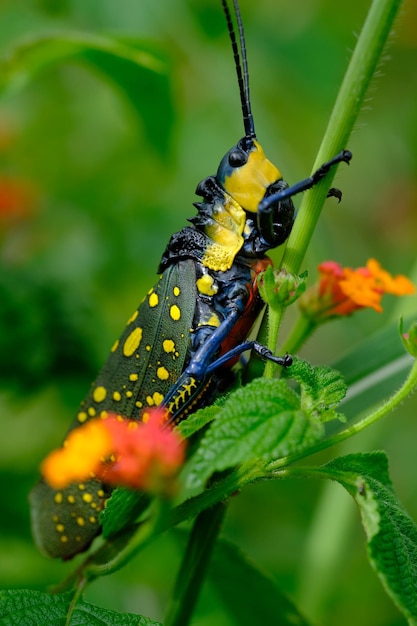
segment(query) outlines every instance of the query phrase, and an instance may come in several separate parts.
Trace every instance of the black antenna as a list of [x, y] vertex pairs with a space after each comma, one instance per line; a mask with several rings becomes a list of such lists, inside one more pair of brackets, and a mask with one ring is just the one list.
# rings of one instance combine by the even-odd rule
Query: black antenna
[[229, 34], [232, 46], [239, 88], [242, 110], [245, 133], [246, 137], [251, 138], [256, 138], [255, 131], [254, 122], [251, 110], [249, 87], [249, 79], [245, 41], [243, 25], [239, 8], [238, 0], [233, 0], [235, 14], [239, 31], [240, 51], [242, 58], [242, 66], [241, 64], [239, 51], [231, 15], [229, 8], [227, 4], [227, 0], [222, 0], [223, 9], [226, 17]]

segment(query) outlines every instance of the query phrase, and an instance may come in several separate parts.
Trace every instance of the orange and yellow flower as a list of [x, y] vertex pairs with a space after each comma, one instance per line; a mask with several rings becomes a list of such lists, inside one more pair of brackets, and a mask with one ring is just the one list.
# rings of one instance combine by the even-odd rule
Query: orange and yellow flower
[[408, 278], [402, 275], [393, 276], [383, 269], [375, 259], [369, 259], [365, 267], [356, 268], [343, 267], [332, 261], [324, 262], [318, 266], [319, 274], [319, 282], [304, 293], [298, 301], [303, 314], [318, 323], [339, 316], [347, 316], [360, 309], [371, 308], [378, 312], [382, 311], [381, 301], [384, 294], [405, 295], [414, 293], [415, 287]]
[[69, 433], [63, 447], [53, 452], [44, 460], [41, 470], [47, 482], [54, 488], [62, 488], [76, 481], [84, 481], [95, 476], [111, 486], [121, 486], [161, 493], [169, 491], [175, 477], [185, 458], [185, 443], [174, 430], [163, 426], [166, 421], [165, 411], [155, 409], [149, 412], [149, 418], [146, 423], [122, 418], [110, 413], [106, 419], [94, 419]]
[[103, 420], [94, 419], [89, 421], [81, 427], [71, 431], [64, 443], [63, 447], [53, 451], [45, 458], [41, 466], [41, 473], [53, 488], [60, 489], [73, 482], [81, 482], [97, 474], [101, 463], [101, 459], [109, 457], [112, 452], [112, 442], [111, 435]]

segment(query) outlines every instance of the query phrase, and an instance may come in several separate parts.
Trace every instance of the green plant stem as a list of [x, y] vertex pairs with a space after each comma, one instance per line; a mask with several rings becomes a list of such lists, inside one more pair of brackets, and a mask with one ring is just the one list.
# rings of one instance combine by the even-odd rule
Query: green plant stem
[[[401, 4], [401, 0], [373, 0], [364, 25], [353, 54], [340, 89], [320, 147], [313, 167], [314, 171], [346, 147], [358, 115], [363, 104], [365, 96]], [[335, 168], [332, 168], [328, 175], [313, 188], [304, 194], [299, 211], [285, 249], [280, 266], [290, 273], [298, 274], [335, 174]], [[273, 364], [266, 363], [265, 376], [270, 377], [275, 370]], [[274, 353], [278, 345], [271, 340], [267, 344]], [[283, 315], [284, 307], [278, 317], [278, 327]], [[271, 332], [275, 339], [275, 322], [273, 322]], [[294, 345], [299, 346], [301, 341], [297, 340]]]
[[188, 626], [202, 586], [211, 555], [220, 530], [226, 509], [226, 503], [219, 502], [211, 508], [201, 512], [197, 517], [190, 535], [186, 551], [178, 575], [170, 605], [164, 622], [165, 626]]
[[66, 617], [65, 626], [70, 626], [73, 612], [78, 601], [82, 594], [87, 582], [86, 578], [82, 577], [78, 582], [76, 590], [73, 598], [70, 604], [68, 612]]
[[309, 448], [269, 463], [267, 467], [269, 472], [274, 473], [279, 472], [281, 468], [309, 455], [314, 454], [337, 444], [364, 430], [378, 421], [404, 401], [417, 385], [417, 362], [415, 360], [407, 378], [401, 388], [375, 410], [347, 428]]
[[[267, 313], [268, 325], [268, 347], [274, 354], [278, 341], [279, 329], [283, 315], [284, 310], [282, 308], [278, 310], [269, 306]], [[268, 359], [265, 364], [264, 375], [265, 378], [273, 378], [279, 366]]]
[[[374, 0], [369, 11], [346, 73], [317, 156], [313, 167], [313, 171], [326, 161], [345, 148], [359, 112], [363, 104], [365, 95], [401, 4], [401, 0]], [[315, 187], [304, 194], [300, 209], [285, 250], [282, 265], [287, 271], [296, 274], [298, 273], [335, 173], [334, 169]]]

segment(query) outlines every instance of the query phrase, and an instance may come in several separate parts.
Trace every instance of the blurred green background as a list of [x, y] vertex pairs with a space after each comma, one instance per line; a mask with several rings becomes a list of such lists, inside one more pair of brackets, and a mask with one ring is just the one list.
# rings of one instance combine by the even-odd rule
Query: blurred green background
[[[1, 413], [0, 464], [2, 499], [0, 522], [0, 586], [43, 589], [64, 577], [75, 565], [49, 561], [36, 552], [30, 533], [27, 494], [37, 478], [39, 461], [61, 440], [78, 405], [123, 325], [153, 282], [159, 259], [171, 233], [181, 228], [193, 213], [194, 189], [201, 179], [215, 172], [220, 159], [243, 133], [238, 92], [224, 18], [217, 0], [2, 0], [0, 7], [0, 56], [4, 59], [0, 88], [0, 407]], [[392, 273], [406, 273], [416, 281], [417, 210], [417, 6], [407, 0], [383, 62], [348, 147], [355, 153], [350, 167], [340, 167], [335, 184], [343, 189], [343, 203], [328, 202], [305, 263], [313, 280], [317, 263], [327, 258], [356, 267], [374, 255]], [[233, 499], [223, 533], [235, 541], [291, 594], [304, 612], [322, 625], [393, 626], [404, 624], [367, 563], [363, 535], [354, 505], [340, 487], [291, 481], [255, 486]], [[369, 3], [358, 0], [342, 3], [329, 0], [241, 0], [248, 50], [253, 110], [259, 141], [290, 183], [309, 173], [336, 94]], [[116, 610], [138, 612], [160, 620], [181, 556], [181, 541], [167, 534], [120, 572], [91, 586], [87, 599]], [[84, 50], [51, 64], [42, 48], [32, 67], [25, 65], [25, 53], [9, 56], [20, 43], [72, 31], [142, 40], [163, 59], [167, 72], [156, 79], [135, 73], [133, 66]], [[349, 450], [387, 449], [393, 480], [402, 502], [417, 521], [417, 487], [414, 470], [417, 445], [416, 403], [415, 396], [382, 425], [352, 441]], [[383, 315], [369, 312], [324, 327], [303, 352], [316, 363], [328, 363], [395, 316], [417, 309], [415, 296], [398, 303], [387, 301]], [[193, 624], [197, 626], [232, 624], [209, 583], [205, 586]]]

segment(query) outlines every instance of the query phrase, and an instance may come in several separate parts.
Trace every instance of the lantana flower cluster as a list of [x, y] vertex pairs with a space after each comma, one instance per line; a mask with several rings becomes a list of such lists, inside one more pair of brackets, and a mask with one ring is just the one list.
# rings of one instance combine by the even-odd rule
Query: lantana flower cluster
[[166, 411], [159, 409], [147, 412], [149, 416], [146, 422], [126, 419], [111, 413], [104, 419], [100, 418], [93, 419], [70, 432], [62, 448], [54, 451], [44, 460], [41, 470], [46, 480], [53, 488], [61, 489], [73, 482], [87, 480], [94, 477], [99, 479], [108, 485], [121, 486], [149, 491], [156, 493], [165, 493], [171, 490], [172, 483], [184, 461], [185, 455], [185, 443], [176, 432], [166, 425]]
[[319, 281], [302, 295], [299, 300], [299, 305], [303, 314], [317, 324], [332, 318], [351, 315], [355, 311], [368, 307], [382, 313], [381, 301], [384, 294], [401, 295], [408, 295], [414, 293], [415, 287], [407, 277], [403, 275], [393, 276], [385, 270], [381, 266], [375, 259], [369, 259], [364, 267], [353, 269], [349, 267], [344, 267], [333, 261], [325, 261], [318, 266], [319, 276]]

